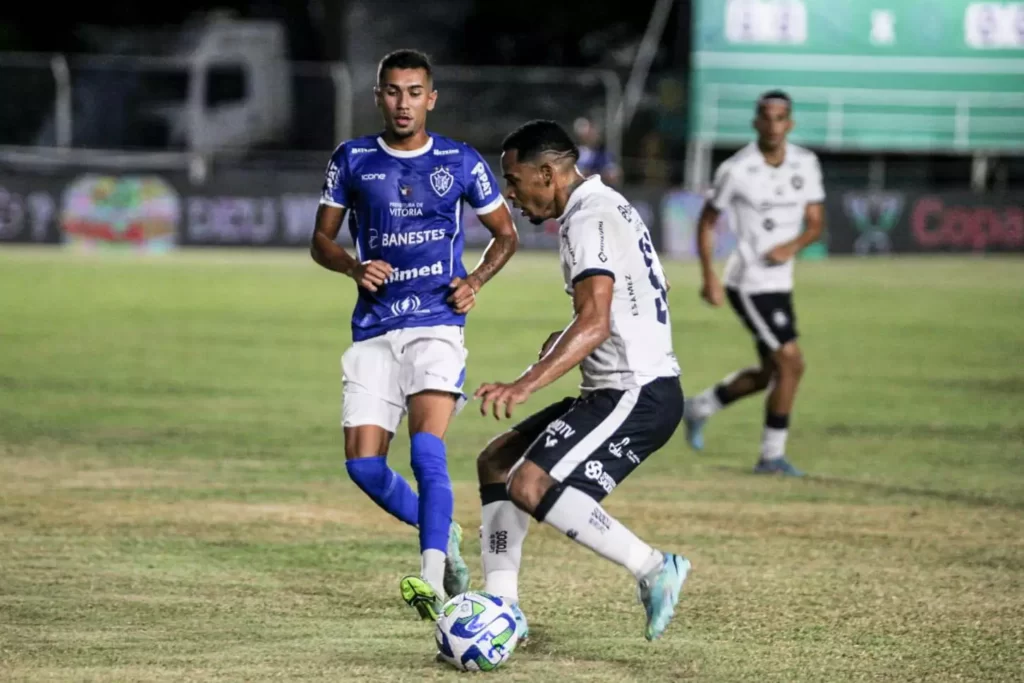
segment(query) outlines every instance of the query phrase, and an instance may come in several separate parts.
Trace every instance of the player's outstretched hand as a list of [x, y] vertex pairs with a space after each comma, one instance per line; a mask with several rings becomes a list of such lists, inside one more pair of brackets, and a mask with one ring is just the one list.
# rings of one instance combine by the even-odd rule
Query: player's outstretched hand
[[482, 399], [481, 408], [481, 415], [485, 416], [492, 411], [495, 418], [500, 420], [503, 412], [505, 418], [511, 418], [515, 406], [526, 401], [532, 392], [526, 387], [517, 383], [492, 383], [484, 384], [475, 392], [474, 397]]
[[476, 294], [479, 288], [474, 286], [473, 282], [469, 278], [465, 279], [455, 277], [451, 282], [449, 286], [451, 293], [447, 300], [458, 314], [466, 314], [475, 306], [476, 300]]
[[392, 272], [392, 267], [388, 263], [378, 260], [370, 260], [359, 263], [353, 270], [352, 277], [359, 286], [364, 288], [372, 292], [376, 292], [379, 287], [383, 285]]
[[725, 297], [724, 290], [718, 278], [713, 276], [704, 280], [700, 293], [701, 298], [709, 304], [716, 307], [720, 306], [724, 303]]

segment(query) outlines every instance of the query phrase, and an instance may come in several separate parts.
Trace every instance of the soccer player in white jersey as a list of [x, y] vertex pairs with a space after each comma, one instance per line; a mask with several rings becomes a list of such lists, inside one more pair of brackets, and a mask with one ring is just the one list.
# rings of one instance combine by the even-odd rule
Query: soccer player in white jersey
[[[678, 361], [673, 351], [664, 273], [642, 218], [622, 195], [603, 184], [599, 176], [583, 177], [576, 168], [579, 151], [566, 131], [553, 121], [531, 121], [510, 134], [503, 143], [502, 171], [507, 183], [506, 196], [530, 221], [559, 220], [561, 270], [574, 312], [571, 323], [544, 342], [539, 360], [512, 382], [483, 384], [477, 391], [483, 415], [510, 418], [515, 406], [579, 365], [582, 373], [581, 396], [556, 402], [493, 439], [477, 459], [482, 505], [482, 553], [487, 591], [505, 598], [518, 607], [518, 574], [529, 515], [562, 531], [570, 538], [627, 569], [638, 583], [639, 595], [647, 613], [646, 638], [659, 638], [669, 623], [691, 563], [681, 556], [653, 549], [603, 509], [599, 502], [674, 434], [682, 415], [684, 403]], [[520, 638], [526, 638], [526, 622], [518, 612]]]
[[[818, 240], [822, 232], [824, 192], [821, 170], [816, 155], [785, 140], [793, 127], [791, 99], [782, 91], [770, 91], [757, 100], [754, 125], [759, 137], [724, 162], [717, 170], [712, 191], [699, 219], [698, 242], [703, 278], [701, 297], [713, 306], [721, 306], [726, 299], [755, 338], [760, 364], [734, 373], [687, 401], [684, 416], [688, 441], [695, 450], [703, 449], [705, 423], [714, 413], [744, 397], [769, 389], [760, 454], [754, 473], [802, 476], [785, 456], [791, 411], [805, 365], [798, 343], [792, 292], [794, 259], [802, 249]], [[724, 290], [712, 263], [715, 224], [721, 212], [727, 212], [739, 244], [726, 263]]]
[[[426, 131], [426, 118], [436, 101], [429, 59], [415, 50], [398, 50], [381, 59], [374, 94], [384, 120], [384, 131], [342, 143], [328, 165], [312, 243], [312, 256], [322, 267], [352, 277], [359, 292], [352, 318], [353, 345], [342, 355], [344, 436], [347, 471], [354, 482], [379, 506], [420, 531], [421, 576], [406, 576], [401, 582], [403, 598], [427, 620], [435, 619], [445, 596], [465, 592], [469, 582], [468, 569], [459, 554], [460, 528], [452, 521], [453, 499], [443, 439], [453, 416], [465, 401], [463, 393], [466, 357], [463, 336], [466, 315], [475, 304], [477, 292], [499, 271], [516, 250], [517, 236], [510, 212], [490, 168], [473, 147]], [[461, 212], [465, 202], [494, 236], [476, 268], [468, 274], [462, 262], [463, 239]], [[406, 415], [417, 493], [385, 461], [393, 436]], [[335, 242], [346, 213], [357, 255], [355, 259]]]

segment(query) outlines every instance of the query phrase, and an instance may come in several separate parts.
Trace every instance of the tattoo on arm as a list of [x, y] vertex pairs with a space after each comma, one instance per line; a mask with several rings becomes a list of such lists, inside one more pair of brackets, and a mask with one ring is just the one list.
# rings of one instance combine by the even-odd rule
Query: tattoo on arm
[[518, 235], [509, 210], [505, 206], [481, 217], [481, 221], [493, 236], [483, 254], [480, 262], [468, 277], [476, 281], [478, 289], [494, 277], [510, 259], [518, 247]]

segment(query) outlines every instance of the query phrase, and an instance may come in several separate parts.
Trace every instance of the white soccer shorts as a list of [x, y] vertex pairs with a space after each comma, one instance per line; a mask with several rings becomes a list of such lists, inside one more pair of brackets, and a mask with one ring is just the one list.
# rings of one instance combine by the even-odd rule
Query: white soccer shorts
[[346, 428], [375, 424], [394, 434], [406, 412], [408, 397], [424, 391], [439, 391], [455, 394], [458, 398], [455, 410], [456, 415], [467, 402], [462, 392], [467, 358], [462, 327], [447, 325], [395, 330], [374, 338], [354, 343], [341, 357], [343, 391], [342, 424]]

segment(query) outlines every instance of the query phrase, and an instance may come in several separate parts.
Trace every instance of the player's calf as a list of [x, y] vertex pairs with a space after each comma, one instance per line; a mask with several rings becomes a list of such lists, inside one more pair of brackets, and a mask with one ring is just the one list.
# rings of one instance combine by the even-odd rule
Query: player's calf
[[534, 463], [526, 461], [514, 473], [509, 483], [510, 494], [517, 505], [530, 510], [535, 518], [560, 530], [570, 538], [631, 572], [638, 584], [638, 593], [647, 615], [645, 636], [649, 641], [661, 636], [671, 619], [690, 563], [680, 556], [659, 551], [645, 543], [606, 511], [597, 500], [581, 490], [555, 480]]
[[513, 429], [494, 438], [479, 456], [477, 462], [481, 501], [481, 549], [486, 591], [507, 599], [514, 605], [518, 605], [518, 577], [521, 565], [522, 549], [529, 525], [529, 515], [511, 501], [505, 481], [509, 471], [529, 444], [523, 436]]
[[419, 504], [418, 497], [404, 478], [389, 467], [386, 460], [391, 435], [376, 424], [345, 428], [346, 469], [353, 482], [377, 504], [396, 518], [412, 526], [418, 526]]
[[796, 342], [789, 342], [774, 352], [773, 360], [777, 370], [777, 378], [768, 399], [759, 460], [753, 472], [760, 474], [780, 474], [788, 476], [802, 476], [802, 472], [791, 465], [785, 455], [791, 411], [794, 404], [797, 389], [805, 369], [803, 356]]
[[547, 523], [563, 532], [571, 539], [583, 544], [604, 557], [626, 568], [639, 580], [661, 567], [665, 556], [642, 541], [605, 511], [597, 500], [580, 490], [555, 480], [535, 463], [526, 460], [514, 473], [508, 484], [509, 495], [516, 505], [533, 515], [537, 521]]

